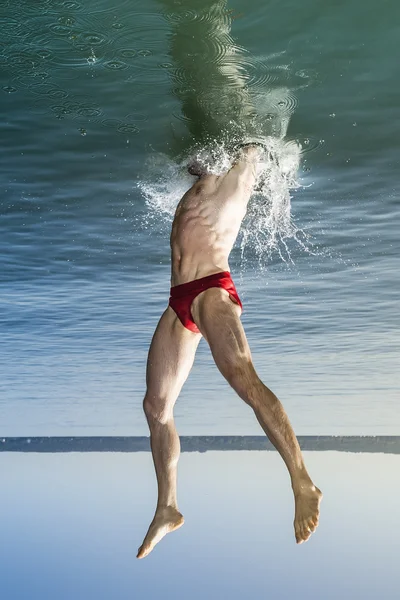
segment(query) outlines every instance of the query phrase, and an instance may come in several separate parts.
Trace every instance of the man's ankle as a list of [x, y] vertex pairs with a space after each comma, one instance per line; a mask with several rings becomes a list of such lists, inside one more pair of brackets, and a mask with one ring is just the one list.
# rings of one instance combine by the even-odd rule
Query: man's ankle
[[297, 473], [291, 477], [292, 490], [296, 493], [301, 493], [306, 490], [314, 486], [313, 482], [310, 477], [305, 467], [301, 467]]

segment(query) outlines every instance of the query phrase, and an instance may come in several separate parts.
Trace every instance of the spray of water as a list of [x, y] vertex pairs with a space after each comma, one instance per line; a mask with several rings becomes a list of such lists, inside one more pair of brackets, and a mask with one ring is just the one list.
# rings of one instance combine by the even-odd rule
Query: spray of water
[[[293, 241], [306, 252], [313, 252], [309, 247], [306, 234], [294, 224], [291, 214], [291, 199], [293, 191], [299, 187], [298, 178], [301, 150], [299, 143], [271, 137], [257, 139], [265, 148], [258, 167], [258, 180], [243, 223], [238, 243], [241, 250], [242, 260], [245, 260], [247, 253], [255, 254], [260, 264], [265, 264], [276, 253], [287, 263], [292, 262], [290, 247]], [[147, 166], [147, 175], [137, 184], [147, 204], [146, 223], [169, 225], [172, 220], [177, 204], [185, 192], [189, 189], [196, 179], [188, 173], [188, 165], [195, 164], [197, 169], [216, 174], [221, 174], [230, 168], [237, 155], [228, 144], [220, 141], [209, 144], [205, 147], [195, 149], [187, 156], [176, 162], [162, 154], [153, 154], [149, 159]]]

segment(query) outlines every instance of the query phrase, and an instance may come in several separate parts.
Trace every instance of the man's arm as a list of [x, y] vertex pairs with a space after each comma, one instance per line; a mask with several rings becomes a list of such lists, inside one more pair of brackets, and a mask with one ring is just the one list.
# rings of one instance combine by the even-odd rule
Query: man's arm
[[224, 175], [220, 177], [218, 182], [219, 186], [219, 192], [236, 197], [238, 193], [246, 195], [248, 201], [257, 179], [257, 168], [262, 151], [258, 145], [247, 145], [240, 149], [238, 156], [230, 170]]

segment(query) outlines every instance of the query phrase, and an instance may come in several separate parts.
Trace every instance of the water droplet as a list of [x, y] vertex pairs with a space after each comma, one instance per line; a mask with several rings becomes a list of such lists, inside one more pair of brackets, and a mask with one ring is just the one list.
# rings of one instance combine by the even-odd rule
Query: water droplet
[[93, 49], [92, 48], [90, 56], [87, 58], [87, 62], [90, 64], [95, 64], [97, 60], [97, 58], [95, 54]]
[[129, 65], [121, 61], [116, 60], [112, 60], [104, 63], [104, 65], [107, 69], [114, 70], [122, 70], [128, 68]]

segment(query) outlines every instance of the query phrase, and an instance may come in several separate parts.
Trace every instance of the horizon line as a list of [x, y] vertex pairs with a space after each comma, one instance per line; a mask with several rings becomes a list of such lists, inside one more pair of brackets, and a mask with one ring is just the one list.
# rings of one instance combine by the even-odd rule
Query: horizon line
[[[0, 437], [0, 452], [66, 453], [73, 452], [150, 452], [150, 438], [146, 436], [36, 436], [12, 437]], [[400, 454], [400, 436], [308, 436], [297, 436], [302, 451], [334, 451], [356, 453], [379, 453]], [[198, 436], [180, 436], [181, 452], [234, 451], [277, 451], [265, 436], [239, 436], [219, 435], [213, 436], [202, 435]]]

